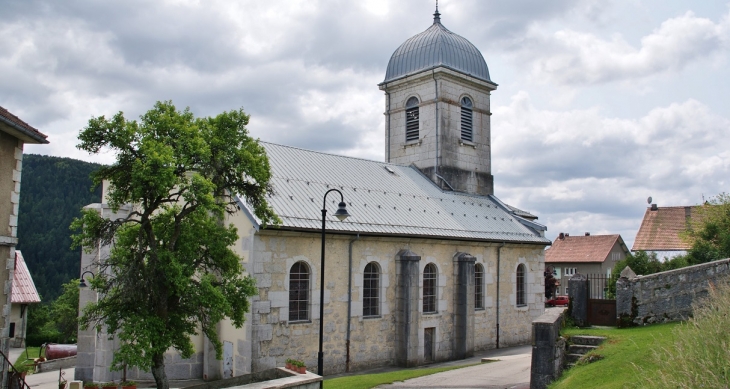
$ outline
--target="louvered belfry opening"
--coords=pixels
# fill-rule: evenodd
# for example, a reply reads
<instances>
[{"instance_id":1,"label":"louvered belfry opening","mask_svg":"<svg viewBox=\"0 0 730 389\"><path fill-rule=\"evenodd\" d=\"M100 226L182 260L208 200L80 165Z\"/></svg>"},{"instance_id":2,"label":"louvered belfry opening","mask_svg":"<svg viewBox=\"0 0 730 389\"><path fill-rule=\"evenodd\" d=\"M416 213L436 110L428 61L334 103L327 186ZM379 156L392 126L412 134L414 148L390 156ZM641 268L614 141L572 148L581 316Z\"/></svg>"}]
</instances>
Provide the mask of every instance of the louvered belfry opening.
<instances>
[{"instance_id":1,"label":"louvered belfry opening","mask_svg":"<svg viewBox=\"0 0 730 389\"><path fill-rule=\"evenodd\" d=\"M406 141L414 141L419 139L419 109L418 105L419 101L416 97L412 97L407 100L406 106Z\"/></svg>"},{"instance_id":2,"label":"louvered belfry opening","mask_svg":"<svg viewBox=\"0 0 730 389\"><path fill-rule=\"evenodd\" d=\"M473 104L471 100L467 97L463 97L461 100L461 139L466 141L473 142L473 114L472 110Z\"/></svg>"}]
</instances>

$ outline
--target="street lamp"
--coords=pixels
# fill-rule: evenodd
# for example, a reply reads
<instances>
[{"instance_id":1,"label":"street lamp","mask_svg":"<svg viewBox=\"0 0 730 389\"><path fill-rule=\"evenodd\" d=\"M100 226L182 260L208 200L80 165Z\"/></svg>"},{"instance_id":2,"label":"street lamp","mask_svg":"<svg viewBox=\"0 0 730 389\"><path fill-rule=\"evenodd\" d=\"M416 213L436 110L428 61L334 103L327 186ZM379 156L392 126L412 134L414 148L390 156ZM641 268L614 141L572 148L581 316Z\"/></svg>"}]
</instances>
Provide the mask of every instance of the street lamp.
<instances>
[{"instance_id":1,"label":"street lamp","mask_svg":"<svg viewBox=\"0 0 730 389\"><path fill-rule=\"evenodd\" d=\"M336 189L329 189L323 197L321 241L321 265L320 270L321 274L320 289L320 313L319 336L318 367L318 375L323 377L323 336L324 296L325 262L325 244L326 208L326 198L329 193L334 191L340 194L341 201L338 205L338 209L334 215L341 221L345 220L349 215L346 209L346 205L342 193ZM322 381L320 381L320 389L322 386Z\"/></svg>"},{"instance_id":2,"label":"street lamp","mask_svg":"<svg viewBox=\"0 0 730 389\"><path fill-rule=\"evenodd\" d=\"M89 271L86 271L81 275L79 285L80 288L84 288L87 287L84 277L87 273L91 275L92 279L95 276L93 272Z\"/></svg>"}]
</instances>

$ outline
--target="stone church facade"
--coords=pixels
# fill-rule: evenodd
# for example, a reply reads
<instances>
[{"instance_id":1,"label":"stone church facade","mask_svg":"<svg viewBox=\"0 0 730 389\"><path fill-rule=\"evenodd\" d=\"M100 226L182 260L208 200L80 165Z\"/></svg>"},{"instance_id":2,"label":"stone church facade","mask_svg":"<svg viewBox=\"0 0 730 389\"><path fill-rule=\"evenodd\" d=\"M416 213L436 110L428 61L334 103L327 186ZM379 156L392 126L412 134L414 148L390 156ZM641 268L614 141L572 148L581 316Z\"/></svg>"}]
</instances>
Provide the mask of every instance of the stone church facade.
<instances>
[{"instance_id":1,"label":"stone church facade","mask_svg":"<svg viewBox=\"0 0 730 389\"><path fill-rule=\"evenodd\" d=\"M384 82L379 85L386 95L386 162L379 162L333 155L262 142L269 157L275 194L267 200L283 222L275 228L263 228L242 199L239 212L227 220L237 226L240 235L235 247L248 273L256 279L258 289L244 327L238 330L226 321L219 324L219 335L223 345L223 360L217 360L209 343L202 335L192 339L198 353L184 361L171 351L166 362L168 377L214 379L232 377L282 366L287 358L303 359L309 370L316 371L320 319L323 323L324 375L382 366L411 366L468 357L481 350L530 343L532 320L544 312L543 293L544 247L550 243L534 216L505 204L494 195L491 171L489 93L498 87L490 79L485 60L472 44L442 26L437 10L432 27L405 42L392 56ZM121 378L121 373L107 370L116 344L102 335L80 331L76 379L103 381ZM332 216L341 197L335 192L323 198L332 188L340 192L351 216L343 221L327 218L324 300L320 303L321 201ZM83 254L82 270L90 270L100 253ZM150 378L150 374L130 369L127 378ZM91 291L82 291L81 302L96 298ZM102 203L96 206L103 214L110 211ZM324 305L324 318L320 317L320 304Z\"/></svg>"}]
</instances>

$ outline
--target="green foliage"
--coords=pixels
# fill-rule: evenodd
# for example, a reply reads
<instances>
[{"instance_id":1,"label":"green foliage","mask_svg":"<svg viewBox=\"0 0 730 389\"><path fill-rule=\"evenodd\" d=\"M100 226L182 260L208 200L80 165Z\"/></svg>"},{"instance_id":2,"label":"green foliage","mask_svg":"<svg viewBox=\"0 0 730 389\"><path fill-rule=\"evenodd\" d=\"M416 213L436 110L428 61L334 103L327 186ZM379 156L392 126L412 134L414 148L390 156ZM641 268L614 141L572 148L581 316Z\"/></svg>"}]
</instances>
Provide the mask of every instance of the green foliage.
<instances>
[{"instance_id":1,"label":"green foliage","mask_svg":"<svg viewBox=\"0 0 730 389\"><path fill-rule=\"evenodd\" d=\"M691 242L692 246L687 255L687 262L691 265L709 262L730 257L730 194L722 193L707 202L697 211L698 215L692 217L692 226L684 237Z\"/></svg>"},{"instance_id":2,"label":"green foliage","mask_svg":"<svg viewBox=\"0 0 730 389\"><path fill-rule=\"evenodd\" d=\"M35 346L39 346L45 343L76 343L78 327L79 283L79 279L73 279L62 285L63 293L54 301L50 303L30 305L28 309L28 327L26 341L28 345Z\"/></svg>"},{"instance_id":3,"label":"green foliage","mask_svg":"<svg viewBox=\"0 0 730 389\"><path fill-rule=\"evenodd\" d=\"M138 121L127 121L120 112L109 121L103 117L93 118L79 136L79 148L95 154L105 149L113 151L117 159L113 165L100 168L93 176L94 182L110 181L107 203L116 211L127 204L135 204L128 217L107 220L94 210L86 210L71 226L79 232L73 237L75 244L92 250L98 242L113 246L91 283L91 288L100 293L100 300L85 307L81 320L83 326L105 326L121 343L114 356L113 368L121 369L125 364L152 371L159 389L168 387L164 369L164 354L171 346L187 359L194 352L190 337L201 330L213 344L220 359L223 349L216 332L216 324L227 317L239 328L249 307L249 297L256 293L254 278L243 276L241 260L231 249L237 238L236 227L222 223L226 215L237 212L236 193L246 200L262 223L277 223L278 219L264 198L271 191L269 164L264 148L248 135L246 128L249 118L242 110L225 112L213 118L195 118L189 110L179 111L169 102L159 102Z\"/></svg>"},{"instance_id":4,"label":"green foliage","mask_svg":"<svg viewBox=\"0 0 730 389\"><path fill-rule=\"evenodd\" d=\"M660 348L654 355L655 362L662 367L661 371L646 371L647 381L646 387L667 388L726 388L730 386L730 332L726 329L730 328L730 287L726 282L710 288L709 298L694 307L693 312L693 318L674 329L674 343Z\"/></svg>"},{"instance_id":5,"label":"green foliage","mask_svg":"<svg viewBox=\"0 0 730 389\"><path fill-rule=\"evenodd\" d=\"M37 289L46 302L53 300L61 294L61 284L78 275L81 254L80 249L72 249L68 226L74 218L79 216L82 208L91 203L98 203L101 199L101 187L91 190L92 184L90 174L102 165L65 158L25 154L23 158L22 186L19 202L18 231L18 242L17 249L21 250Z\"/></svg>"}]
</instances>

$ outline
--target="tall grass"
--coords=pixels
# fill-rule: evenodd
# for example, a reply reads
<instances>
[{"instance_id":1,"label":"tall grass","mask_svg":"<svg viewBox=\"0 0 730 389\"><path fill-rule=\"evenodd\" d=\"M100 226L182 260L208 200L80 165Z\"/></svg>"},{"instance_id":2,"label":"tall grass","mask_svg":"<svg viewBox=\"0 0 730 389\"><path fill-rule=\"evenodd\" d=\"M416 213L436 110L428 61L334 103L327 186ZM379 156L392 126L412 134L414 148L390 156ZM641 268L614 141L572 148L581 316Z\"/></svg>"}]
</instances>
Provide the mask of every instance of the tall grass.
<instances>
[{"instance_id":1,"label":"tall grass","mask_svg":"<svg viewBox=\"0 0 730 389\"><path fill-rule=\"evenodd\" d=\"M710 286L709 296L694 307L693 313L694 317L674 329L675 339L674 344L670 347L662 347L653 354L661 370L650 373L645 371L649 377L648 381L653 387L662 388L730 388L730 284L723 282Z\"/></svg>"}]
</instances>

